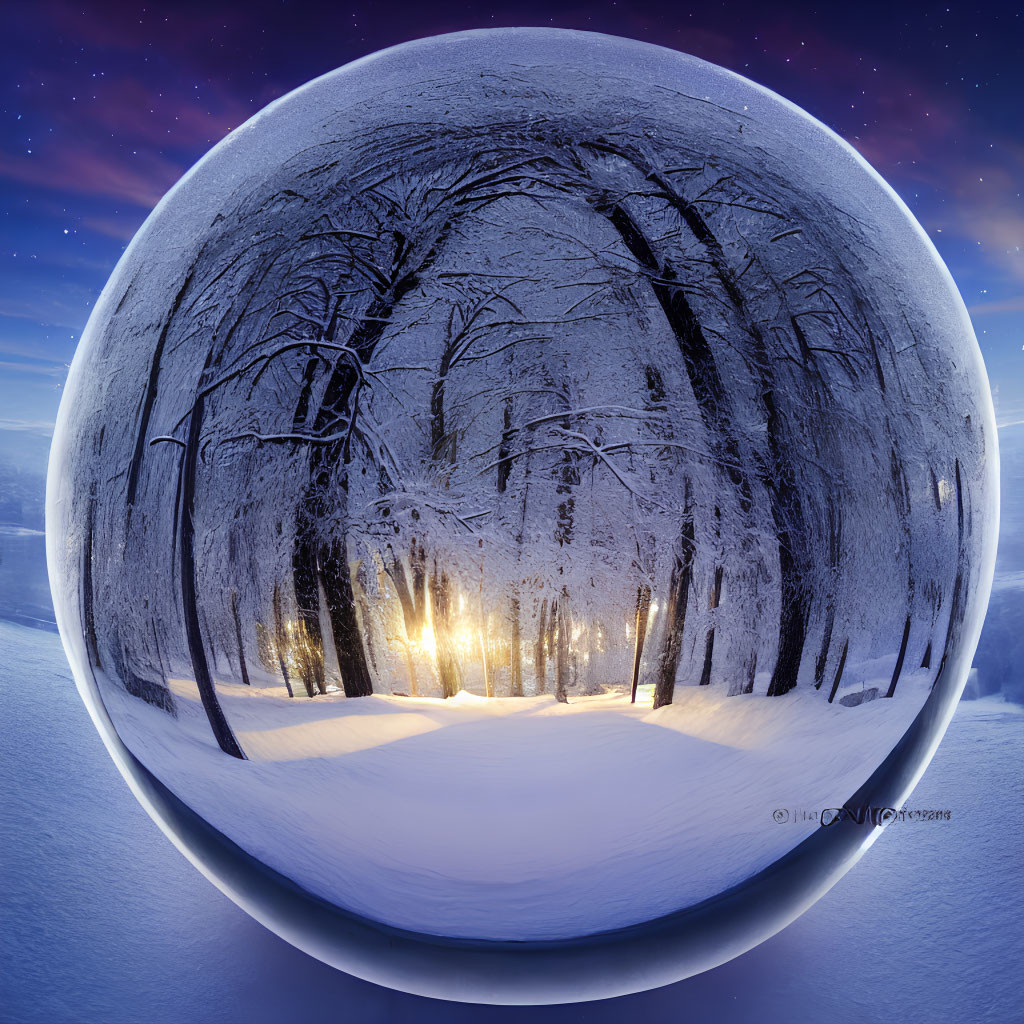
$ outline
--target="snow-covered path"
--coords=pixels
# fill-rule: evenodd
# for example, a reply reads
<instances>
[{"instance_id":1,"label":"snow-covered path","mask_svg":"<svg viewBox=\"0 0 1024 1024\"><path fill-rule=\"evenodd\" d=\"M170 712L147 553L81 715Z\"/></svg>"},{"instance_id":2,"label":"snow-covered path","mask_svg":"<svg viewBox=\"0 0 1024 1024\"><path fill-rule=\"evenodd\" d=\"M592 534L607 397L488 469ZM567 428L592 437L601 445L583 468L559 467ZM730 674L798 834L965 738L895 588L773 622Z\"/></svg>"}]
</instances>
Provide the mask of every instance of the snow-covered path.
<instances>
[{"instance_id":1,"label":"snow-covered path","mask_svg":"<svg viewBox=\"0 0 1024 1024\"><path fill-rule=\"evenodd\" d=\"M745 879L791 849L818 826L814 819L797 820L799 812L842 806L889 752L920 707L928 673L906 676L896 698L852 708L826 704L822 693L797 689L783 697L725 696L720 688L678 687L675 704L655 711L615 693L558 702L552 696L488 699L461 692L453 701L376 695L363 699L281 697L283 691L219 682L223 707L250 759L240 763L217 750L191 680L173 679L179 721L104 682L103 697L126 745L180 798L250 853L317 895L369 917L412 930L484 938L562 938L633 924L691 905ZM780 827L772 813L780 807L796 813Z\"/></svg>"},{"instance_id":2,"label":"snow-covered path","mask_svg":"<svg viewBox=\"0 0 1024 1024\"><path fill-rule=\"evenodd\" d=\"M661 990L579 1007L477 1007L439 1002L387 991L341 974L295 950L246 916L183 859L136 803L108 757L74 689L57 637L0 622L0 781L5 797L0 803L0 958L0 1009L10 1024L66 1024L101 1020L109 1024L179 1024L184 1020L215 1024L269 1024L300 1015L310 1024L327 1024L343 1017L360 1022L542 1024L708 1021L730 1024L768 1019L843 1024L932 1024L936 1021L1019 1022L1020 980L1013 952L1024 945L1024 887L1020 882L1020 818L1024 800L1024 709L989 698L961 705L932 764L907 806L951 811L950 821L894 824L833 890L781 934L719 969Z\"/></svg>"}]
</instances>

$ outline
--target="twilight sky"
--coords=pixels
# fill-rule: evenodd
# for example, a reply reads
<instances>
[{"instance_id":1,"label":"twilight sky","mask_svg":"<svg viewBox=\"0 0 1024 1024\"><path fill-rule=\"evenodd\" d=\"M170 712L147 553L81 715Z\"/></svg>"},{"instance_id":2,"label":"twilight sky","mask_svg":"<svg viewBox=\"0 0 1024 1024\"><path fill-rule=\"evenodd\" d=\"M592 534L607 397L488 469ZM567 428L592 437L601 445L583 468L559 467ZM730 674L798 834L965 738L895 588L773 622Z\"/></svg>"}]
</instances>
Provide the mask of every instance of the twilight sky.
<instances>
[{"instance_id":1,"label":"twilight sky","mask_svg":"<svg viewBox=\"0 0 1024 1024\"><path fill-rule=\"evenodd\" d=\"M0 458L41 470L68 363L93 304L124 247L162 194L218 140L276 97L359 56L417 37L468 28L539 24L602 31L681 49L741 73L794 101L849 140L894 187L928 231L962 291L987 361L1000 424L1024 420L1024 7L1006 3L761 2L538 2L299 3L288 0L179 0L175 4L43 1L9 6L0 50Z\"/></svg>"}]
</instances>

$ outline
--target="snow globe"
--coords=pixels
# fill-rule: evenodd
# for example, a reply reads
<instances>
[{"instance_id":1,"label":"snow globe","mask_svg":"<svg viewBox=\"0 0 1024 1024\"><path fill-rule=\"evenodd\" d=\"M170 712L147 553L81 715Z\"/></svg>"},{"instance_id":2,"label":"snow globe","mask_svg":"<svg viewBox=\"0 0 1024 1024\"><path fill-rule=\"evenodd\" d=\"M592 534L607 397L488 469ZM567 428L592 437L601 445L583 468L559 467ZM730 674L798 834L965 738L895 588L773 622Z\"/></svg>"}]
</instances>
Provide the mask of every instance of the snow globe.
<instances>
[{"instance_id":1,"label":"snow globe","mask_svg":"<svg viewBox=\"0 0 1024 1024\"><path fill-rule=\"evenodd\" d=\"M587 33L529 29L458 33L404 45L345 66L272 104L215 147L159 204L124 254L89 320L62 401L48 482L48 557L60 630L81 693L114 759L149 812L196 866L254 917L315 957L377 983L437 997L495 1003L569 1002L652 988L722 963L779 930L827 890L875 840L930 760L964 685L991 585L996 525L996 436L985 371L961 298L926 236L897 197L851 148L791 103L732 73L668 49Z\"/></svg>"}]
</instances>

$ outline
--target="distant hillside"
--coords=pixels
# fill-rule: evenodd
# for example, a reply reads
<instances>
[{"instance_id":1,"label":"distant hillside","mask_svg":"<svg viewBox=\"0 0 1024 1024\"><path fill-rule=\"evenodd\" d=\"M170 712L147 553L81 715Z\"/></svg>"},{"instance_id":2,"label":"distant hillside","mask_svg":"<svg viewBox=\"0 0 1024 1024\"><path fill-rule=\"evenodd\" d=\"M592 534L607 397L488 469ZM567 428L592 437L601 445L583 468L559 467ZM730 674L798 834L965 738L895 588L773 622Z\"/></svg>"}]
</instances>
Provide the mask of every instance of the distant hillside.
<instances>
[{"instance_id":1,"label":"distant hillside","mask_svg":"<svg viewBox=\"0 0 1024 1024\"><path fill-rule=\"evenodd\" d=\"M44 527L45 479L44 470L19 469L0 458L0 525L20 526L41 531Z\"/></svg>"},{"instance_id":2,"label":"distant hillside","mask_svg":"<svg viewBox=\"0 0 1024 1024\"><path fill-rule=\"evenodd\" d=\"M52 628L54 618L46 568L44 526L45 482L44 463L35 468L30 461L27 468L0 457L0 617L29 625ZM0 431L9 438L11 432Z\"/></svg>"}]
</instances>

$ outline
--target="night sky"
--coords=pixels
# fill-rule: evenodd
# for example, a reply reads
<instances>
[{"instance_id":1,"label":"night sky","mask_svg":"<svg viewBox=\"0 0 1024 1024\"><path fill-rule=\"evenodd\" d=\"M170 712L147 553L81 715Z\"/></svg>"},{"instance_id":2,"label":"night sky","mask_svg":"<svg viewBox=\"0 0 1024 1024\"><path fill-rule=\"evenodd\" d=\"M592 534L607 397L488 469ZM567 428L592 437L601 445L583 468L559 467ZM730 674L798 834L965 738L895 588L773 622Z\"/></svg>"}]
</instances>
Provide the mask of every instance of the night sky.
<instances>
[{"instance_id":1,"label":"night sky","mask_svg":"<svg viewBox=\"0 0 1024 1024\"><path fill-rule=\"evenodd\" d=\"M0 457L41 470L66 370L87 317L124 247L162 194L219 139L275 98L356 57L417 37L476 27L542 25L588 29L626 36L684 50L738 72L794 101L849 140L895 188L927 230L956 279L972 316L990 372L1000 424L1024 419L1024 28L1024 8L1014 4L800 3L469 3L230 3L207 0L159 5L47 2L7 6L0 48L3 129L0 150Z\"/></svg>"}]
</instances>

